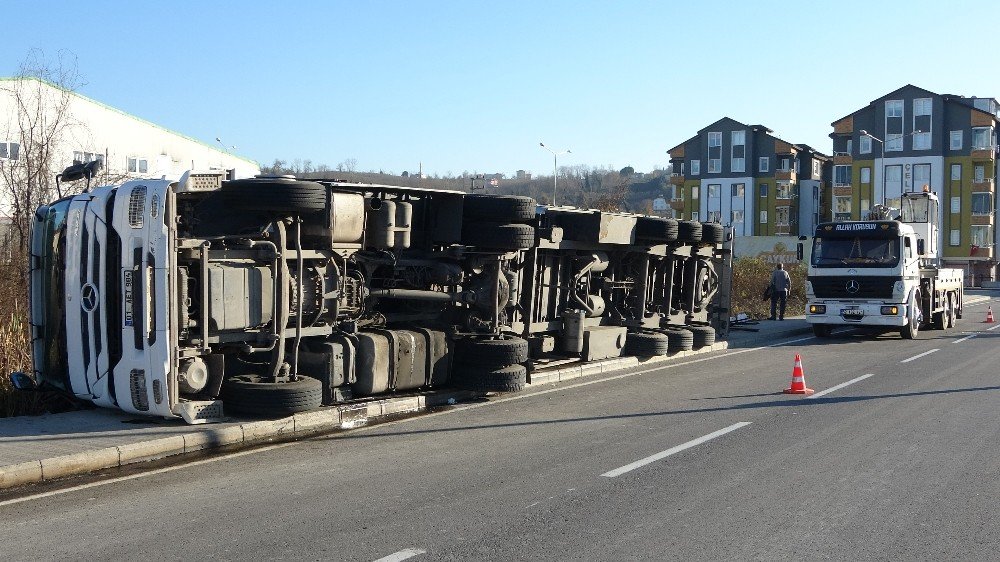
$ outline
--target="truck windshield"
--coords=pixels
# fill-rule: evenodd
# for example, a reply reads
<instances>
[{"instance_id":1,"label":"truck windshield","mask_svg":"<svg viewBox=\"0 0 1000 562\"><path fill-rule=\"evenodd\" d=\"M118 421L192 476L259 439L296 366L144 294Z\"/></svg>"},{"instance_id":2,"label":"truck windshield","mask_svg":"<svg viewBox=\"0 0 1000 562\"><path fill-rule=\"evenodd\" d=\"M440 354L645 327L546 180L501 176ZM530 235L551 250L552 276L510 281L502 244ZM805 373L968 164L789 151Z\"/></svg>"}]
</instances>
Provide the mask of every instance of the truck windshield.
<instances>
[{"instance_id":1,"label":"truck windshield","mask_svg":"<svg viewBox=\"0 0 1000 562\"><path fill-rule=\"evenodd\" d=\"M814 239L812 254L812 265L816 267L861 267L874 268L893 267L898 264L900 256L900 243L898 237L890 238L869 238L861 236L848 237L839 236L837 237L818 237Z\"/></svg>"},{"instance_id":2,"label":"truck windshield","mask_svg":"<svg viewBox=\"0 0 1000 562\"><path fill-rule=\"evenodd\" d=\"M67 214L70 204L68 197L40 210L36 214L31 234L32 238L32 320L36 324L33 351L37 382L63 390L69 390L67 360L64 297L64 282L65 266L64 257Z\"/></svg>"}]
</instances>

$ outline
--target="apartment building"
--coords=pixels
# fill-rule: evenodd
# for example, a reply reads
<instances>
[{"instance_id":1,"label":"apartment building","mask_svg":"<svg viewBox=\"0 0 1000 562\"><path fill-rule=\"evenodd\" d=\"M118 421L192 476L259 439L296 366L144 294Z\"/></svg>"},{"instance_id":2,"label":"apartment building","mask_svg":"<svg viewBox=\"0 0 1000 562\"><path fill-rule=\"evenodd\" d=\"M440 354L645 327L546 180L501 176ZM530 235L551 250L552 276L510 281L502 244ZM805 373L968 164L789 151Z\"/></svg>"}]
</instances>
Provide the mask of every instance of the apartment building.
<instances>
[{"instance_id":1,"label":"apartment building","mask_svg":"<svg viewBox=\"0 0 1000 562\"><path fill-rule=\"evenodd\" d=\"M813 231L816 224L825 218L823 211L828 194L831 158L808 146L793 144L774 136L772 130L762 125L747 125L726 117L698 131L696 135L669 150L672 174L670 180L675 189L670 204L678 218L722 223L733 226L735 236L763 236L807 234Z\"/></svg>"},{"instance_id":2,"label":"apartment building","mask_svg":"<svg viewBox=\"0 0 1000 562\"><path fill-rule=\"evenodd\" d=\"M839 220L856 220L864 218L871 206L882 203L897 208L902 193L927 189L937 194L941 202L939 250L947 266L964 268L968 278L976 284L996 279L995 182L997 171L997 147L996 132L1000 107L994 98L939 94L911 85L907 85L870 102L866 106L832 123L833 162L832 217Z\"/></svg>"}]
</instances>

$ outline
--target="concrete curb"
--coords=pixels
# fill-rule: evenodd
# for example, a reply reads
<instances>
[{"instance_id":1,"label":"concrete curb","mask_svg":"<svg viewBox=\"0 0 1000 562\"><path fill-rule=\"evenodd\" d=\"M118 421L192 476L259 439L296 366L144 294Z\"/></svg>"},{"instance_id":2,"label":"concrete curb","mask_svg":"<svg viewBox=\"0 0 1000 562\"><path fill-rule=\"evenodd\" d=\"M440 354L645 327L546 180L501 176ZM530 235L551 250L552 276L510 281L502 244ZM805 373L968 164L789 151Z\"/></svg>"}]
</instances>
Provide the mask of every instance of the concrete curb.
<instances>
[{"instance_id":1,"label":"concrete curb","mask_svg":"<svg viewBox=\"0 0 1000 562\"><path fill-rule=\"evenodd\" d=\"M0 467L0 490L72 476L76 476L100 470L229 446L246 446L361 427L385 417L422 411L428 408L456 402L467 401L481 395L467 391L445 391L426 395L388 398L360 404L347 404L299 414L275 420L257 420L224 427L205 426L203 430L178 435L15 464Z\"/></svg>"}]
</instances>

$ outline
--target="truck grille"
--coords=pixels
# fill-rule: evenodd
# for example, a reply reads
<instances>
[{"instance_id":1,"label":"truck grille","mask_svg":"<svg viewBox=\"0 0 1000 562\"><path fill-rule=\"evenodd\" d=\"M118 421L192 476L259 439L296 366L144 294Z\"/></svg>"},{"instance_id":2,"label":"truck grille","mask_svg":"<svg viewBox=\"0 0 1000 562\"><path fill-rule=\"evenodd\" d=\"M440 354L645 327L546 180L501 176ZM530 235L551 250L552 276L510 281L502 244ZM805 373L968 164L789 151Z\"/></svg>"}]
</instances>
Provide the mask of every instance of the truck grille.
<instances>
[{"instance_id":1,"label":"truck grille","mask_svg":"<svg viewBox=\"0 0 1000 562\"><path fill-rule=\"evenodd\" d=\"M869 299L888 299L892 297L894 283L901 280L901 277L875 276L811 276L807 279L812 283L813 291L817 298L828 298L835 299L846 298ZM854 285L851 281L856 282L857 291L853 291Z\"/></svg>"},{"instance_id":2,"label":"truck grille","mask_svg":"<svg viewBox=\"0 0 1000 562\"><path fill-rule=\"evenodd\" d=\"M132 188L129 199L128 221L132 228L142 228L144 224L145 201L146 193L146 186L136 186Z\"/></svg>"}]
</instances>

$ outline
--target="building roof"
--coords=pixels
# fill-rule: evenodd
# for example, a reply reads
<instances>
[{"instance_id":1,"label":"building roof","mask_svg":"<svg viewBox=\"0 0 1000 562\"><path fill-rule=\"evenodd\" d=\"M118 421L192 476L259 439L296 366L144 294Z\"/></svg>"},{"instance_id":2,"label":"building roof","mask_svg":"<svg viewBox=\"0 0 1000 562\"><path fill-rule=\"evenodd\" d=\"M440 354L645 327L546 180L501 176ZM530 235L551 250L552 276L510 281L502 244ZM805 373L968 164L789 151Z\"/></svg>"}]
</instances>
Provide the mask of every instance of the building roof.
<instances>
[{"instance_id":1,"label":"building roof","mask_svg":"<svg viewBox=\"0 0 1000 562\"><path fill-rule=\"evenodd\" d=\"M766 135L774 139L787 144L801 151L805 145L801 145L790 143L774 135L772 129L760 124L748 125L728 117L724 117L699 130L697 134L687 139L681 143L667 150L668 154L672 152L698 137L702 133L711 129L724 122L730 122L738 126L750 129L754 131L761 131ZM810 148L814 152L818 154L823 154Z\"/></svg>"},{"instance_id":2,"label":"building roof","mask_svg":"<svg viewBox=\"0 0 1000 562\"><path fill-rule=\"evenodd\" d=\"M955 99L971 99L965 96L952 94L939 94L911 84L907 84L869 102L869 104L842 117L837 119L831 123L831 126L836 126L836 124L863 111L869 107L873 106L886 100L894 97L904 90L909 89L915 89L933 96L940 96L946 100ZM969 105L970 108L980 112L992 115L989 111L985 111ZM980 99L991 99L995 102L998 101L994 98L977 98Z\"/></svg>"},{"instance_id":3,"label":"building roof","mask_svg":"<svg viewBox=\"0 0 1000 562\"><path fill-rule=\"evenodd\" d=\"M68 89L45 79L36 77L4 77L0 76L0 83L6 82L35 81L50 87L60 90L68 92L76 97L151 127L201 145L215 151L219 151L219 148L211 144L187 135L178 132L149 121L126 112L122 110L91 98L73 90ZM245 157L226 152L228 155L239 159L259 167L259 163L254 160Z\"/></svg>"}]
</instances>

